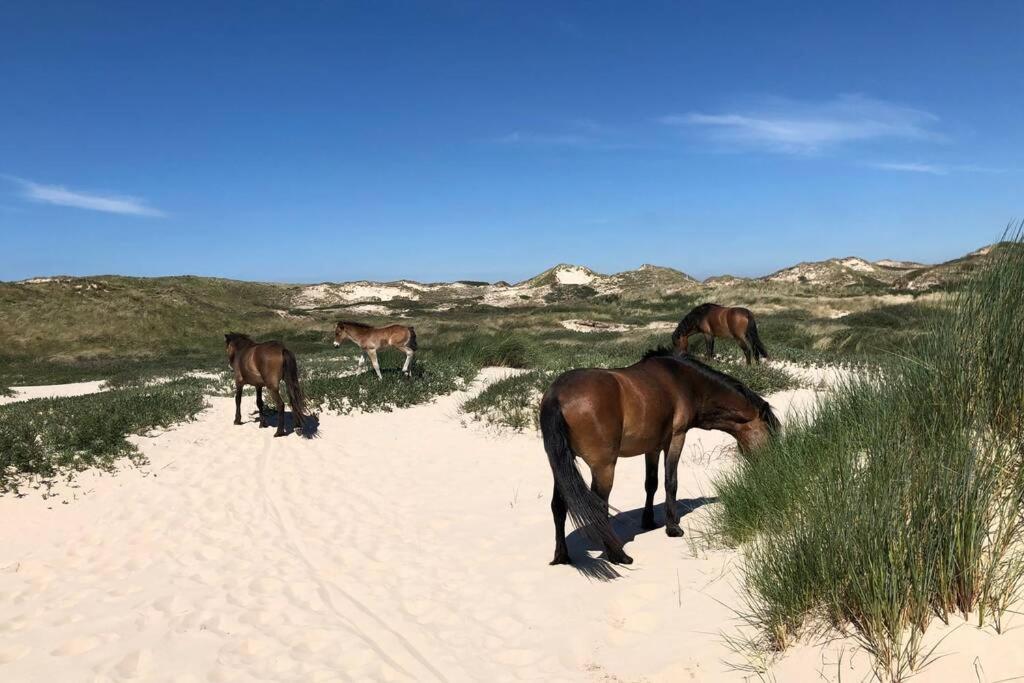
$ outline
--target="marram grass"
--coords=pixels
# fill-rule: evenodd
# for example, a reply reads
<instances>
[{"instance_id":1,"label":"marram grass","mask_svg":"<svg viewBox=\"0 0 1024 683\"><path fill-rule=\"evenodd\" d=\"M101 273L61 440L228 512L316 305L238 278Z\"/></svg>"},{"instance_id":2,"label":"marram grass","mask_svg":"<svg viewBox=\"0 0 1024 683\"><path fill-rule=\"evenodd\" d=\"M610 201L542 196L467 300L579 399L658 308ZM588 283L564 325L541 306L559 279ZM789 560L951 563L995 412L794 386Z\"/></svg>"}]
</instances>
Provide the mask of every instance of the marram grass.
<instances>
[{"instance_id":1,"label":"marram grass","mask_svg":"<svg viewBox=\"0 0 1024 683\"><path fill-rule=\"evenodd\" d=\"M721 502L715 517L716 533L727 543L744 545L747 620L760 630L762 647L779 650L807 633L849 629L875 657L878 678L901 681L923 663L922 636L932 619L972 614L998 628L1020 588L1024 562L1021 544L1024 461L1024 256L1021 227L994 251L990 266L975 275L944 310L914 320L925 331L911 348L893 352L879 372L863 374L820 403L814 416L796 420L780 439L715 483Z\"/></svg>"}]
</instances>

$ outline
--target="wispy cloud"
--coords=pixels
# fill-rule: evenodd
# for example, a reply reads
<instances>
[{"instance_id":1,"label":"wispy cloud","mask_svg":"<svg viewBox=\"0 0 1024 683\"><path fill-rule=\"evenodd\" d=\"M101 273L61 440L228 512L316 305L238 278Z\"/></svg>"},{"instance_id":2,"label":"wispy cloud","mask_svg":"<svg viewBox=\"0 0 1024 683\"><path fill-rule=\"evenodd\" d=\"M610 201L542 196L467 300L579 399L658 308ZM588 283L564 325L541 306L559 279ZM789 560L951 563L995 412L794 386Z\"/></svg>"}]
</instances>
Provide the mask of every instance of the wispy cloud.
<instances>
[{"instance_id":1,"label":"wispy cloud","mask_svg":"<svg viewBox=\"0 0 1024 683\"><path fill-rule=\"evenodd\" d=\"M87 192L69 189L63 186L43 184L12 176L5 176L21 188L22 197L35 202L117 214L153 217L161 217L165 215L162 211L147 205L145 201L135 197Z\"/></svg>"},{"instance_id":2,"label":"wispy cloud","mask_svg":"<svg viewBox=\"0 0 1024 683\"><path fill-rule=\"evenodd\" d=\"M974 165L922 163L916 162L873 162L865 165L873 168L890 171L928 174L937 175L948 175L952 173L1002 173L1003 169L992 168Z\"/></svg>"},{"instance_id":3,"label":"wispy cloud","mask_svg":"<svg viewBox=\"0 0 1024 683\"><path fill-rule=\"evenodd\" d=\"M596 150L618 150L636 148L633 144L624 141L622 133L615 128L587 119L577 119L563 125L563 130L555 132L547 132L524 130L519 130L494 138L492 142L511 146L554 147Z\"/></svg>"},{"instance_id":4,"label":"wispy cloud","mask_svg":"<svg viewBox=\"0 0 1024 683\"><path fill-rule=\"evenodd\" d=\"M811 154L849 143L887 138L896 139L938 141L944 137L932 128L939 118L928 112L860 95L842 95L834 99L822 102L801 102L776 98L764 100L755 107L738 111L713 113L695 112L661 117L659 121L665 125L703 131L714 141L732 147L748 147L789 154Z\"/></svg>"}]
</instances>

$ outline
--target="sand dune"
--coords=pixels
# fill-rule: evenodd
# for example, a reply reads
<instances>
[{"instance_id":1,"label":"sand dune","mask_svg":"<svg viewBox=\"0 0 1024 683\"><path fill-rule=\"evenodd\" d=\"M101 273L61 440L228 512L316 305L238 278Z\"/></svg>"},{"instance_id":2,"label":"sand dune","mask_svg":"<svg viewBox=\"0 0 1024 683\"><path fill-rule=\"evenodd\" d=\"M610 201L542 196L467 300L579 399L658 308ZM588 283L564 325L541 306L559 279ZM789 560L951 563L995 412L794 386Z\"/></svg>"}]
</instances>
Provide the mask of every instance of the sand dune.
<instances>
[{"instance_id":1,"label":"sand dune","mask_svg":"<svg viewBox=\"0 0 1024 683\"><path fill-rule=\"evenodd\" d=\"M681 464L680 495L694 511L684 517L685 539L669 539L661 529L641 533L643 459L629 459L620 464L611 503L623 511L615 522L636 562L610 581L595 579L605 568L593 549L580 568L547 566L554 545L549 505L551 478L538 435L498 433L465 421L457 410L466 392L425 405L384 414L322 415L318 439L273 439L271 429L231 425L231 399L214 398L199 420L138 442L151 465L109 475L84 474L56 498L0 498L4 529L0 546L0 679L7 681L363 681L583 680L626 681L748 680L719 634L736 626L738 554L728 550L704 551L696 541L707 512L710 474L731 464L729 436L692 430ZM797 647L779 666L780 680L809 680L828 667L837 648ZM771 402L783 413L810 405L814 394L805 390L774 395ZM587 542L574 532L569 547L578 559L587 557ZM869 661L864 654L842 662L863 674ZM490 369L470 391L505 372Z\"/></svg>"}]
</instances>

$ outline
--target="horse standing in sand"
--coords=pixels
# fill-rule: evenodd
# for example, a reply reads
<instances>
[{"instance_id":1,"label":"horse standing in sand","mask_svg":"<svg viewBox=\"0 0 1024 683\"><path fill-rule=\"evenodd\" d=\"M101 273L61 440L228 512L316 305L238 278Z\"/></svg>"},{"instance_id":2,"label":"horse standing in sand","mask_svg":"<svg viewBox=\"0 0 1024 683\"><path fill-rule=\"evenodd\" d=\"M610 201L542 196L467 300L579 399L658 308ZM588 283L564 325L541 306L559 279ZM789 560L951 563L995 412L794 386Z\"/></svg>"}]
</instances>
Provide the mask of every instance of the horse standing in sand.
<instances>
[{"instance_id":1,"label":"horse standing in sand","mask_svg":"<svg viewBox=\"0 0 1024 683\"><path fill-rule=\"evenodd\" d=\"M683 535L676 506L677 469L687 430L694 428L722 430L734 437L745 456L768 441L779 429L779 422L766 401L737 380L690 357L675 357L670 349L654 349L635 365L619 369L578 369L561 374L548 389L541 402L540 419L543 440L555 481L551 506L555 526L556 546L552 564L571 564L564 529L567 513L584 533L604 545L609 562L624 564L631 563L609 521L607 504L613 483L617 458L646 455L646 501L642 518L643 529L654 529L653 498L657 488L659 453L665 451L666 534L675 537ZM592 482L589 491L575 461L577 456L590 467Z\"/></svg>"},{"instance_id":2,"label":"horse standing in sand","mask_svg":"<svg viewBox=\"0 0 1024 683\"><path fill-rule=\"evenodd\" d=\"M279 342L273 341L258 343L246 335L238 333L227 333L225 339L229 365L233 369L236 387L234 425L241 425L241 401L244 385L256 386L256 397L260 429L268 426L264 409L262 391L265 386L277 405L278 415L276 437L285 436L285 405L278 388L282 379L286 384L295 422L302 431L304 427L305 399L298 382L298 370L294 355Z\"/></svg>"},{"instance_id":3,"label":"horse standing in sand","mask_svg":"<svg viewBox=\"0 0 1024 683\"><path fill-rule=\"evenodd\" d=\"M677 353L684 354L688 352L688 337L695 333L702 333L705 339L708 359L713 358L715 337L734 338L742 350L748 365L762 358L767 359L769 355L759 337L753 315L749 309L738 307L725 307L711 303L703 303L690 311L679 323L672 336L672 342Z\"/></svg>"},{"instance_id":4,"label":"horse standing in sand","mask_svg":"<svg viewBox=\"0 0 1024 683\"><path fill-rule=\"evenodd\" d=\"M390 325L383 327L375 327L361 323L349 321L340 321L336 324L334 346L338 348L345 339L351 339L362 351L359 362L359 369L363 369L367 356L379 380L382 378L377 356L377 350L391 346L405 352L406 359L401 371L407 376L411 376L412 363L417 349L417 339L414 326Z\"/></svg>"}]
</instances>

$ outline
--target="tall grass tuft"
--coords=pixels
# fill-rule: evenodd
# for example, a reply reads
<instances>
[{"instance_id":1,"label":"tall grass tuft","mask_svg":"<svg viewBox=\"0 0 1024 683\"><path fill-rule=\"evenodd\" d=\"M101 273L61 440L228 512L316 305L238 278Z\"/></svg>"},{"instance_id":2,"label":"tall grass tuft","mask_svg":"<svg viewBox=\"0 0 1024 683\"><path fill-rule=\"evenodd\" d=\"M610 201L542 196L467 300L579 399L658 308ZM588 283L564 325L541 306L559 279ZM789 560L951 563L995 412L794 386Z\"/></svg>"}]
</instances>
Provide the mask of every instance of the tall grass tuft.
<instances>
[{"instance_id":1,"label":"tall grass tuft","mask_svg":"<svg viewBox=\"0 0 1024 683\"><path fill-rule=\"evenodd\" d=\"M764 646L781 650L801 635L847 627L874 656L879 678L900 681L923 664L922 637L932 619L977 613L978 620L1001 628L1002 617L1018 594L1024 570L1021 540L1024 487L1024 314L1024 248L1021 224L1014 229L1014 239L993 253L989 264L957 295L949 308L918 319L925 332L913 347L898 353L878 372L853 380L819 405L814 416L796 420L776 442L716 482L721 504L716 513L716 529L726 543L745 544L745 583L749 600L748 619L760 629Z\"/></svg>"}]
</instances>

